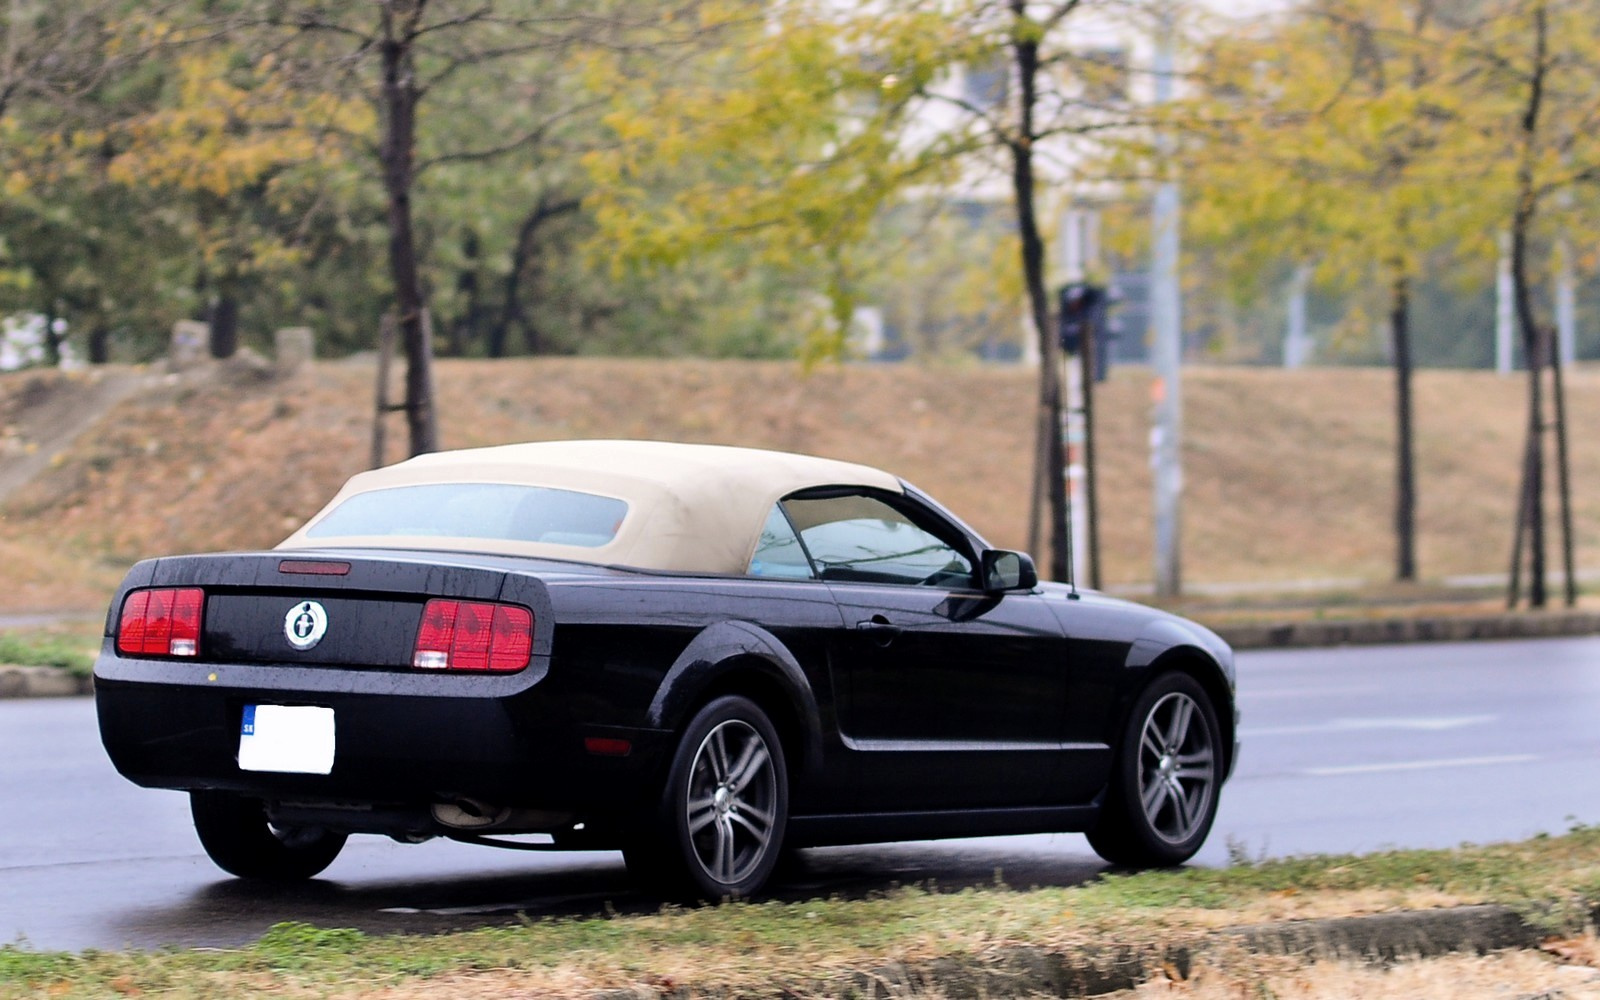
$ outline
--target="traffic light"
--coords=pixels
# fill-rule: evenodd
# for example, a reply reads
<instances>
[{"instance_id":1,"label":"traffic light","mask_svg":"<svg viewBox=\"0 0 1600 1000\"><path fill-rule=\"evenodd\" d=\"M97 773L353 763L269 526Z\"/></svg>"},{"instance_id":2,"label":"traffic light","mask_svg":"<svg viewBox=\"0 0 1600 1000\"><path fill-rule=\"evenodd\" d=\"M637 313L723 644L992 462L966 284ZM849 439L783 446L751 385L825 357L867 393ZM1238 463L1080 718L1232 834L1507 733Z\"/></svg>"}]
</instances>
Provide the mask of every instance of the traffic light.
<instances>
[{"instance_id":1,"label":"traffic light","mask_svg":"<svg viewBox=\"0 0 1600 1000\"><path fill-rule=\"evenodd\" d=\"M1058 338L1062 350L1069 355L1077 355L1082 349L1085 335L1093 336L1095 381L1104 381L1109 364L1109 342L1116 335L1109 329L1108 310L1111 303L1107 290L1102 286L1081 282L1063 285L1058 292Z\"/></svg>"}]
</instances>

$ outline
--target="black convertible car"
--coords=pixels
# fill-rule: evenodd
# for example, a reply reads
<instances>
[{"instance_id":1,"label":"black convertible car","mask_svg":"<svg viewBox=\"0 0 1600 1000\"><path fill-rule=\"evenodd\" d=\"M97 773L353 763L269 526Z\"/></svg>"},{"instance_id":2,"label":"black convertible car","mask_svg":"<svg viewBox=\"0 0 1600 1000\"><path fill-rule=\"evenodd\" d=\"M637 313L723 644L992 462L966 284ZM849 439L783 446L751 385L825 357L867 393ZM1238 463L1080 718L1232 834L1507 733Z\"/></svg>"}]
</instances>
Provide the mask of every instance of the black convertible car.
<instances>
[{"instance_id":1,"label":"black convertible car","mask_svg":"<svg viewBox=\"0 0 1600 1000\"><path fill-rule=\"evenodd\" d=\"M664 889L712 899L758 892L784 849L814 845L1009 833L1083 831L1107 861L1136 866L1180 864L1203 844L1236 755L1233 656L1212 632L1168 613L1039 581L1027 556L995 549L923 493L877 469L812 457L715 446L594 440L516 445L430 455L354 477L326 507L274 551L154 558L133 567L111 605L94 681L102 740L117 769L139 785L188 790L199 840L219 866L244 878L305 879L326 868L352 833L556 849L621 848L631 871Z\"/></svg>"}]
</instances>

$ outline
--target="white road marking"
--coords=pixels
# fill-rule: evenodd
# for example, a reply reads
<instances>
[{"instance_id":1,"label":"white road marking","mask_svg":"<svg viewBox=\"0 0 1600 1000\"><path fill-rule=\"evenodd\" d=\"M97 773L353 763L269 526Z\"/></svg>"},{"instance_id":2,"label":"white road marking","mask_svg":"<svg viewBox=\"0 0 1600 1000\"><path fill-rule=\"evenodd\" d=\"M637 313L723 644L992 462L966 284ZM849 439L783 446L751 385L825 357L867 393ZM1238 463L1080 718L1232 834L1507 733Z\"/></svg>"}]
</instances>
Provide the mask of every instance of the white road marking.
<instances>
[{"instance_id":1,"label":"white road marking","mask_svg":"<svg viewBox=\"0 0 1600 1000\"><path fill-rule=\"evenodd\" d=\"M1538 755L1526 754L1409 761L1362 765L1348 765L1305 769L1304 774L1311 776L1335 776L1470 767L1478 767L1505 764L1529 763L1540 759Z\"/></svg>"},{"instance_id":2,"label":"white road marking","mask_svg":"<svg viewBox=\"0 0 1600 1000\"><path fill-rule=\"evenodd\" d=\"M1436 732L1491 723L1498 718L1493 715L1475 715L1471 716L1339 718L1305 725L1255 728L1242 727L1241 738L1272 736L1298 736L1320 733L1383 730Z\"/></svg>"},{"instance_id":3,"label":"white road marking","mask_svg":"<svg viewBox=\"0 0 1600 1000\"><path fill-rule=\"evenodd\" d=\"M1265 691L1247 687L1239 692L1239 700L1245 704L1257 700L1270 700L1304 698L1322 699L1336 697L1368 696L1382 693L1384 689L1377 685L1352 687L1321 687L1287 688Z\"/></svg>"}]
</instances>

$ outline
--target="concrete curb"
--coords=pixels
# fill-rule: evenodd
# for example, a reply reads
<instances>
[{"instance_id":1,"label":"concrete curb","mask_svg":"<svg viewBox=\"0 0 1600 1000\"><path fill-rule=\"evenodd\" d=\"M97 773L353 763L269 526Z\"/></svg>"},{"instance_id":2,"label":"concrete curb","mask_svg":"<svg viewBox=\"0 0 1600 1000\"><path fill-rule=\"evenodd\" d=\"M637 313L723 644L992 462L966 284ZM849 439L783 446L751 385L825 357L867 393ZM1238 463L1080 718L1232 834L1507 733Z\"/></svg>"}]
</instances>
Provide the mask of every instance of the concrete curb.
<instances>
[{"instance_id":1,"label":"concrete curb","mask_svg":"<svg viewBox=\"0 0 1600 1000\"><path fill-rule=\"evenodd\" d=\"M0 664L0 699L86 695L93 692L92 677L75 675L64 669L51 667Z\"/></svg>"},{"instance_id":2,"label":"concrete curb","mask_svg":"<svg viewBox=\"0 0 1600 1000\"><path fill-rule=\"evenodd\" d=\"M1237 650L1419 642L1440 642L1499 639L1584 636L1600 633L1600 613L1585 611L1552 611L1541 612L1405 618L1330 620L1261 625L1218 626L1213 629Z\"/></svg>"},{"instance_id":3,"label":"concrete curb","mask_svg":"<svg viewBox=\"0 0 1600 1000\"><path fill-rule=\"evenodd\" d=\"M1250 953L1386 963L1461 953L1485 954L1496 950L1537 948L1544 935L1507 907L1486 905L1329 919L1291 921L1226 929L1188 941L1159 945L1108 945L1063 952L1028 946L1009 946L982 957L941 958L919 963L896 963L802 985L778 987L774 992L787 996L861 996L877 1000L933 994L953 1000L1045 996L1072 998L1097 996L1135 988L1158 974L1185 980L1200 960L1221 960L1240 949ZM595 992L590 1000L652 1000L733 995L725 989L684 984L664 990L649 986Z\"/></svg>"},{"instance_id":4,"label":"concrete curb","mask_svg":"<svg viewBox=\"0 0 1600 1000\"><path fill-rule=\"evenodd\" d=\"M1546 936L1507 906L1479 905L1436 910L1408 911L1342 918L1285 922L1228 929L1218 936L1255 953L1322 959L1357 959L1383 962L1467 952L1482 954L1495 950L1536 948Z\"/></svg>"}]
</instances>

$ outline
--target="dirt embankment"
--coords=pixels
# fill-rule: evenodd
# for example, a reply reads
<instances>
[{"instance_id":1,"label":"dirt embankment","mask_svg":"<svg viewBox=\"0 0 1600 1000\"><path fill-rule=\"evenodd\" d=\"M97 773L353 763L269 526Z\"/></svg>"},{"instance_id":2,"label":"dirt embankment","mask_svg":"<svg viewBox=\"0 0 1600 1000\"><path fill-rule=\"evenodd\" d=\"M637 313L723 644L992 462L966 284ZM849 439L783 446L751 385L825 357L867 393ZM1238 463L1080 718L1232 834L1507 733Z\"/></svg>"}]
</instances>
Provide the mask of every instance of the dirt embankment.
<instances>
[{"instance_id":1,"label":"dirt embankment","mask_svg":"<svg viewBox=\"0 0 1600 1000\"><path fill-rule=\"evenodd\" d=\"M218 378L150 378L69 444L43 440L60 419L40 419L39 399L93 401L82 381L50 372L0 375L1 465L45 448L53 457L0 503L0 555L10 567L0 612L100 605L127 563L169 552L270 546L368 461L373 388L370 364L320 363L292 380L272 382ZM811 452L883 466L930 490L1001 546L1025 545L1034 385L1029 371L993 367L829 366L807 373L791 362L538 359L438 364L442 441L447 448L552 438L639 437L729 443ZM1392 572L1392 388L1388 372L1353 369L1276 370L1195 368L1185 378L1183 573L1192 582L1386 578ZM1424 576L1504 572L1508 562L1522 420L1522 382L1477 372L1423 372L1417 382L1420 557ZM1149 373L1123 368L1098 393L1102 552L1107 583L1138 582L1150 578ZM1580 566L1600 564L1600 451L1584 431L1600 425L1600 372L1579 369L1569 384ZM401 457L403 424L391 417L390 461Z\"/></svg>"}]
</instances>

